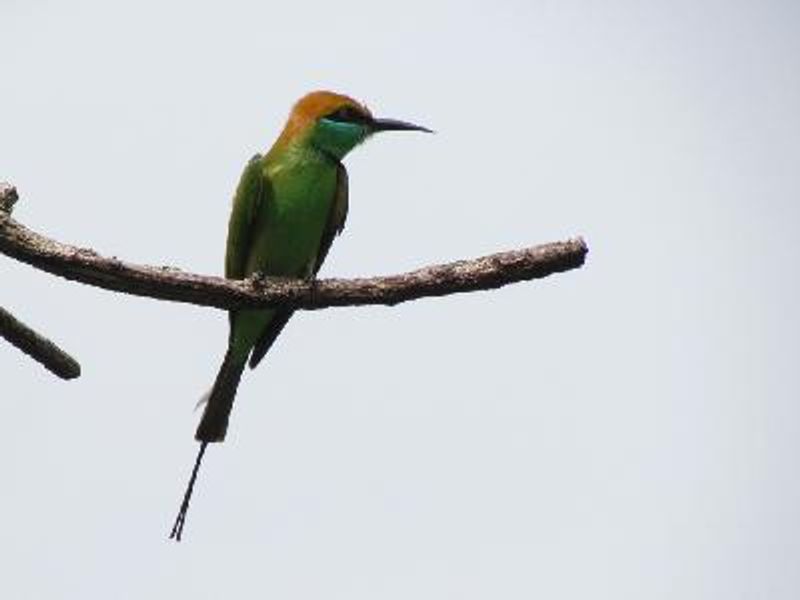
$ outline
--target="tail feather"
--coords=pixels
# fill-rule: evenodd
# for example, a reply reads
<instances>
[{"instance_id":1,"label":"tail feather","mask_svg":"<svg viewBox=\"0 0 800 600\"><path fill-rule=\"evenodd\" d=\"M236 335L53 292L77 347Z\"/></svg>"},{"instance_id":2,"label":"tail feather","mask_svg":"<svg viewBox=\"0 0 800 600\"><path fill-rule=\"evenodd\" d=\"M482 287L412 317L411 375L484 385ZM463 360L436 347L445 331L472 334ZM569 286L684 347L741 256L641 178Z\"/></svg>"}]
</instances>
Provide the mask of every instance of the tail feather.
<instances>
[{"instance_id":1,"label":"tail feather","mask_svg":"<svg viewBox=\"0 0 800 600\"><path fill-rule=\"evenodd\" d=\"M195 439L202 442L220 442L224 440L235 396L247 358L247 354L243 357L238 353L234 352L233 348L229 348L226 354L212 388L208 395L203 415L196 431Z\"/></svg>"}]
</instances>

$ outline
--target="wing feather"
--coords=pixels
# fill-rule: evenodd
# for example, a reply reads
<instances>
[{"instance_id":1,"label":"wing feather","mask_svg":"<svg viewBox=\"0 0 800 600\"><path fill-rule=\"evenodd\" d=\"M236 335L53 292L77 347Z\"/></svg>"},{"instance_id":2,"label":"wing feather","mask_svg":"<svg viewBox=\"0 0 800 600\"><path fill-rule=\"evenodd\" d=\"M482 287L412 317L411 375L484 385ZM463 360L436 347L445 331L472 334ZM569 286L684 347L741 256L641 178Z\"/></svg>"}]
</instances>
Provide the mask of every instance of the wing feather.
<instances>
[{"instance_id":1,"label":"wing feather","mask_svg":"<svg viewBox=\"0 0 800 600\"><path fill-rule=\"evenodd\" d=\"M243 279L246 275L246 266L253 236L256 217L262 204L268 201L269 190L263 170L263 159L261 155L257 154L248 162L238 184L229 221L225 263L225 277L232 279Z\"/></svg>"},{"instance_id":2,"label":"wing feather","mask_svg":"<svg viewBox=\"0 0 800 600\"><path fill-rule=\"evenodd\" d=\"M250 159L241 177L233 200L233 204L229 221L225 261L225 277L231 279L242 279L246 277L246 267L254 233L254 228L257 215L262 204L269 201L270 188L264 174L263 156L257 154ZM232 340L235 311L229 311L230 336Z\"/></svg>"}]
</instances>

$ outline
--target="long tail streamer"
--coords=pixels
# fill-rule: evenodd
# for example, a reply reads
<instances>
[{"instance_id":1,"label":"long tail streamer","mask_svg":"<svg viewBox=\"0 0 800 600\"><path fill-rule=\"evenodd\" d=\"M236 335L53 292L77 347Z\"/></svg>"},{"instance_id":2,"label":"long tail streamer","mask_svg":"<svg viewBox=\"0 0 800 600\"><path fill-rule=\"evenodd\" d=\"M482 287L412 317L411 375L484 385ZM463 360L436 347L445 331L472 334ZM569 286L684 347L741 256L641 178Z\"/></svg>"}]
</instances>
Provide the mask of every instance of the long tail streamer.
<instances>
[{"instance_id":1,"label":"long tail streamer","mask_svg":"<svg viewBox=\"0 0 800 600\"><path fill-rule=\"evenodd\" d=\"M185 525L186 517L188 511L191 498L198 473L208 442L201 442L200 447L181 505L170 534L169 538L177 541L181 540L183 529Z\"/></svg>"}]
</instances>

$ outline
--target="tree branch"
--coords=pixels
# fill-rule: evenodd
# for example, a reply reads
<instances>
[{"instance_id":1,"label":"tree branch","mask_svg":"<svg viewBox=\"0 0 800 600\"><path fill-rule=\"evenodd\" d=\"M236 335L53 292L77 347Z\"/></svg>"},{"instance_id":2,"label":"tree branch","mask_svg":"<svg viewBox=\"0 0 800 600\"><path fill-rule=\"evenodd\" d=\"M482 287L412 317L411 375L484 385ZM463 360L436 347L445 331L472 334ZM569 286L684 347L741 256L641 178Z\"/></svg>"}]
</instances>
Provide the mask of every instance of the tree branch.
<instances>
[{"instance_id":1,"label":"tree branch","mask_svg":"<svg viewBox=\"0 0 800 600\"><path fill-rule=\"evenodd\" d=\"M64 379L72 379L80 376L80 366L77 361L59 348L52 342L39 334L14 317L11 313L0 307L0 336L58 376ZM0 219L3 215L9 216L18 198L15 188L0 181Z\"/></svg>"},{"instance_id":2,"label":"tree branch","mask_svg":"<svg viewBox=\"0 0 800 600\"><path fill-rule=\"evenodd\" d=\"M123 262L114 257L103 257L93 250L63 244L31 231L0 210L0 252L37 268L68 279L111 290L136 295L226 309L280 305L300 309L319 309L336 306L392 305L419 298L498 288L511 283L539 278L580 267L584 262L588 249L584 241L580 238L489 255L479 258L426 267L398 275L351 279L325 279L309 282L294 279L274 278L235 280L187 273L171 267L154 267Z\"/></svg>"}]
</instances>

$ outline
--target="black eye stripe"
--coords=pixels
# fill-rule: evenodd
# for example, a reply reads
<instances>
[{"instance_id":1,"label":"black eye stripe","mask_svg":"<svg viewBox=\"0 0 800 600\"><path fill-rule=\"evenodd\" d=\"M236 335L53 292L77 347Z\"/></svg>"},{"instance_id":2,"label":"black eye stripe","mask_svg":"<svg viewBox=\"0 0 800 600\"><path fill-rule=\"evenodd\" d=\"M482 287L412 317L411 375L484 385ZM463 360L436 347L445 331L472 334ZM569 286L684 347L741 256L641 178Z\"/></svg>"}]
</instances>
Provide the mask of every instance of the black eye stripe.
<instances>
[{"instance_id":1,"label":"black eye stripe","mask_svg":"<svg viewBox=\"0 0 800 600\"><path fill-rule=\"evenodd\" d=\"M363 123L367 121L367 116L351 107L343 107L325 116L327 119L335 121L353 123Z\"/></svg>"}]
</instances>

